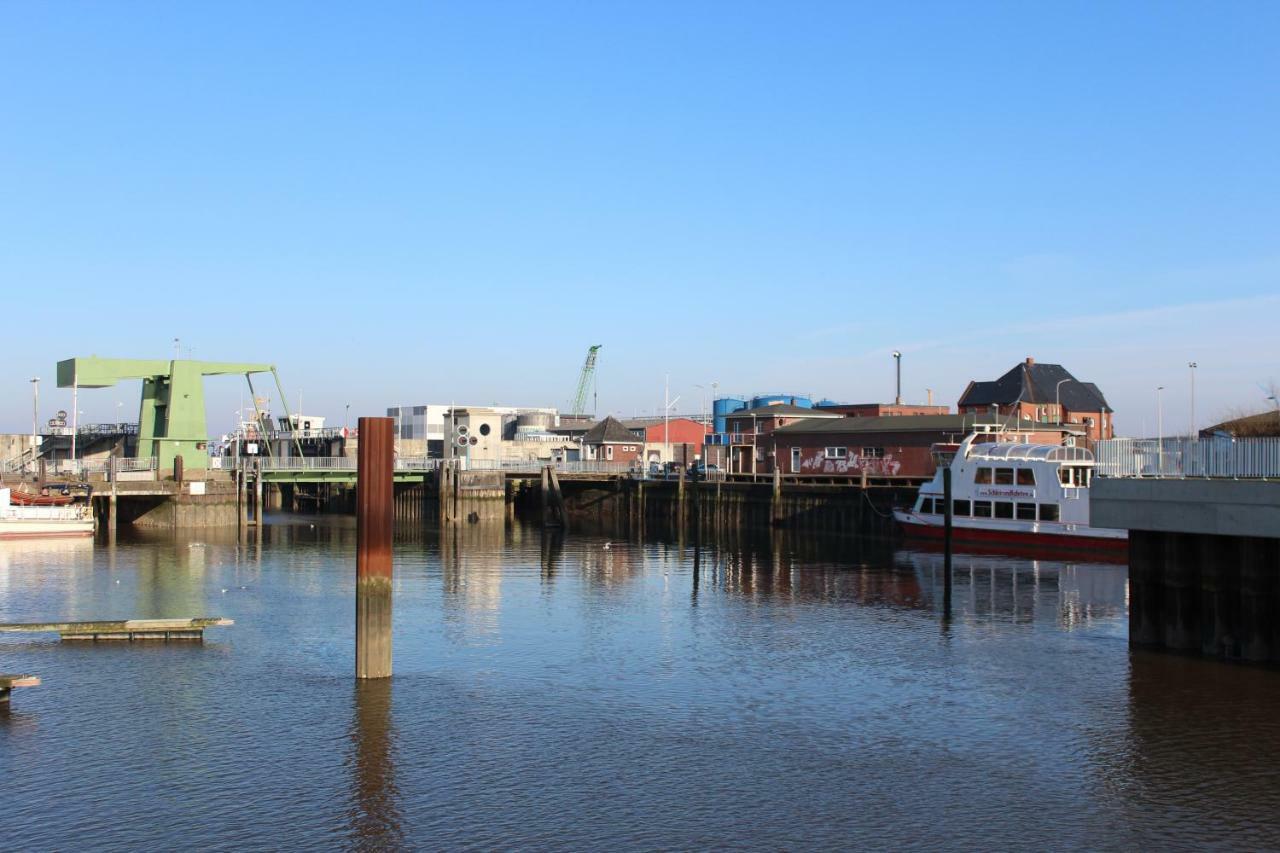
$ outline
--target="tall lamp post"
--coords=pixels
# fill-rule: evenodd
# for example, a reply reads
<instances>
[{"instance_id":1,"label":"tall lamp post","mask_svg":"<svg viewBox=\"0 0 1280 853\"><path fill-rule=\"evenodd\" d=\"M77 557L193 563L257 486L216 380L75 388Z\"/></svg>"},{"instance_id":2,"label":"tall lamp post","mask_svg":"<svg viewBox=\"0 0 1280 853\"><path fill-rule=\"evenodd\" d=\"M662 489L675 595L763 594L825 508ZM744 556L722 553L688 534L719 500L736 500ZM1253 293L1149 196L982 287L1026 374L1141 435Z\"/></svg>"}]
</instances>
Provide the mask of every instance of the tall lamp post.
<instances>
[{"instance_id":1,"label":"tall lamp post","mask_svg":"<svg viewBox=\"0 0 1280 853\"><path fill-rule=\"evenodd\" d=\"M895 405L902 405L901 388L901 364L902 352L894 350L892 355L895 360L896 368L896 384Z\"/></svg>"},{"instance_id":2,"label":"tall lamp post","mask_svg":"<svg viewBox=\"0 0 1280 853\"><path fill-rule=\"evenodd\" d=\"M1165 386L1158 386L1156 390L1157 392L1157 419L1158 447L1157 454L1158 458L1157 463L1157 476L1163 475L1163 436L1162 413L1162 393Z\"/></svg>"},{"instance_id":3,"label":"tall lamp post","mask_svg":"<svg viewBox=\"0 0 1280 853\"><path fill-rule=\"evenodd\" d=\"M1198 366L1197 362L1191 360L1188 365L1190 376L1190 419L1189 438L1193 440L1197 437L1195 410L1195 372Z\"/></svg>"},{"instance_id":4,"label":"tall lamp post","mask_svg":"<svg viewBox=\"0 0 1280 853\"><path fill-rule=\"evenodd\" d=\"M32 432L33 446L38 433L38 401L39 377L34 377L29 381L32 383L33 393L32 428Z\"/></svg>"}]
</instances>

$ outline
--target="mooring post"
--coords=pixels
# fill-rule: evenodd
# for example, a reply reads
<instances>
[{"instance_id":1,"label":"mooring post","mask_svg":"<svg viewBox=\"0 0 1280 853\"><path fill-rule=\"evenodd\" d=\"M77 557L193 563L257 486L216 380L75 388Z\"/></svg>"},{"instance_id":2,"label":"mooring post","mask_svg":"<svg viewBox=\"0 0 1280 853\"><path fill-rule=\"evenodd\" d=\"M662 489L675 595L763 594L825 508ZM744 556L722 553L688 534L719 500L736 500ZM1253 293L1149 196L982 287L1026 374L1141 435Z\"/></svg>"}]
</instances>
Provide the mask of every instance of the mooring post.
<instances>
[{"instance_id":1,"label":"mooring post","mask_svg":"<svg viewBox=\"0 0 1280 853\"><path fill-rule=\"evenodd\" d=\"M392 675L392 561L393 519L393 419L388 417L361 417L358 422L359 434L357 489L357 554L355 658L357 678L386 678Z\"/></svg>"},{"instance_id":2,"label":"mooring post","mask_svg":"<svg viewBox=\"0 0 1280 853\"><path fill-rule=\"evenodd\" d=\"M255 493L254 505L255 527L255 537L260 541L263 535L264 517L264 489L261 458L256 458L255 463L254 485Z\"/></svg>"},{"instance_id":3,"label":"mooring post","mask_svg":"<svg viewBox=\"0 0 1280 853\"><path fill-rule=\"evenodd\" d=\"M560 484L554 465L549 465L547 468L549 474L553 509L555 514L555 523L561 527L567 527L567 514Z\"/></svg>"},{"instance_id":4,"label":"mooring post","mask_svg":"<svg viewBox=\"0 0 1280 853\"><path fill-rule=\"evenodd\" d=\"M248 503L246 470L243 457L238 457L237 462L237 468L236 475L238 523L239 531L243 534L248 525Z\"/></svg>"},{"instance_id":5,"label":"mooring post","mask_svg":"<svg viewBox=\"0 0 1280 853\"><path fill-rule=\"evenodd\" d=\"M948 619L951 613L952 591L952 541L953 519L952 482L952 470L948 467L943 469L944 530L944 614Z\"/></svg>"},{"instance_id":6,"label":"mooring post","mask_svg":"<svg viewBox=\"0 0 1280 853\"><path fill-rule=\"evenodd\" d=\"M551 526L550 487L550 466L543 466L541 472L541 488L540 492L542 513L542 524L544 528Z\"/></svg>"},{"instance_id":7,"label":"mooring post","mask_svg":"<svg viewBox=\"0 0 1280 853\"><path fill-rule=\"evenodd\" d=\"M117 515L118 511L117 488L117 458L113 454L108 461L108 475L110 479L111 489L108 501L107 533L109 542L114 544L116 537L118 520Z\"/></svg>"},{"instance_id":8,"label":"mooring post","mask_svg":"<svg viewBox=\"0 0 1280 853\"><path fill-rule=\"evenodd\" d=\"M782 506L782 497L781 474L780 468L775 465L773 473L773 484L771 506L771 522L773 526L781 526L783 517Z\"/></svg>"}]
</instances>

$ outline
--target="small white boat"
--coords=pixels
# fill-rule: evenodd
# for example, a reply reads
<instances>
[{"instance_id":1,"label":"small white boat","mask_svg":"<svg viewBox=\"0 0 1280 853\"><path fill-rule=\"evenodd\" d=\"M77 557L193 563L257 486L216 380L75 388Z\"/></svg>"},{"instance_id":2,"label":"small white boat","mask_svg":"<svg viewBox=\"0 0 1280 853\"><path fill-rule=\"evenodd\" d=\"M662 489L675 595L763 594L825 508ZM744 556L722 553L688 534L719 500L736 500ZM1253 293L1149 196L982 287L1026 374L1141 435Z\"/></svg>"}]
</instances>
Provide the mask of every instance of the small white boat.
<instances>
[{"instance_id":1,"label":"small white boat","mask_svg":"<svg viewBox=\"0 0 1280 853\"><path fill-rule=\"evenodd\" d=\"M95 531L95 521L90 506L83 504L52 506L31 506L12 503L10 488L0 488L0 539L44 538L74 536L92 536Z\"/></svg>"},{"instance_id":2,"label":"small white boat","mask_svg":"<svg viewBox=\"0 0 1280 853\"><path fill-rule=\"evenodd\" d=\"M932 480L922 485L916 501L910 510L894 510L894 516L908 536L938 540L944 537L943 469L949 466L952 473L952 537L955 542L1025 545L1093 551L1122 551L1127 549L1127 531L1091 527L1089 523L1089 490L1095 462L1088 449L1059 445L977 441L991 436L974 433L961 442L950 459L941 462Z\"/></svg>"}]
</instances>

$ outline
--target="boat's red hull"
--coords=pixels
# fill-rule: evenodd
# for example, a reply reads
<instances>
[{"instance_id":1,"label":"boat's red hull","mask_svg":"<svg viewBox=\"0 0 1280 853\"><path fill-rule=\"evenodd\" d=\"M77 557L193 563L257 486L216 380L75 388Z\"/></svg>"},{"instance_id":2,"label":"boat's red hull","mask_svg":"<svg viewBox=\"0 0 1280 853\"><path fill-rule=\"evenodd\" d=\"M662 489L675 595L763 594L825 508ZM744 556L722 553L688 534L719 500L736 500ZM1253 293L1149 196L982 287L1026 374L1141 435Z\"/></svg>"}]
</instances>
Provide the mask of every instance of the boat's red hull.
<instances>
[{"instance_id":1,"label":"boat's red hull","mask_svg":"<svg viewBox=\"0 0 1280 853\"><path fill-rule=\"evenodd\" d=\"M1035 547L1061 552L1104 552L1110 555L1125 555L1128 550L1128 539L1085 536L1070 536L1028 531L996 530L983 528L953 527L952 536L953 543L970 543L982 545L1007 545L1022 548ZM941 542L944 538L944 528L938 526L898 521L908 537Z\"/></svg>"}]
</instances>

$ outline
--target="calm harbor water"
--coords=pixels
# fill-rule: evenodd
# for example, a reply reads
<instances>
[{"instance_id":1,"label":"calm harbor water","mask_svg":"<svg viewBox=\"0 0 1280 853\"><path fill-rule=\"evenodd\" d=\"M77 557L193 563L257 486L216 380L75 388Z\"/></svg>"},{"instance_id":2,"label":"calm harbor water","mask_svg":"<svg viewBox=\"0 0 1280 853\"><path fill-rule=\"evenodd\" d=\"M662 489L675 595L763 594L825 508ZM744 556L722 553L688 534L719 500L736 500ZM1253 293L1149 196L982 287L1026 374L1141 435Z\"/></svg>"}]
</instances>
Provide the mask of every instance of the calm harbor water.
<instances>
[{"instance_id":1,"label":"calm harbor water","mask_svg":"<svg viewBox=\"0 0 1280 853\"><path fill-rule=\"evenodd\" d=\"M129 540L111 548L86 542L0 543L0 621L214 615L233 617L235 627L211 631L206 644L59 644L54 638L0 637L0 671L38 673L45 685L15 692L12 710L0 713L0 807L8 849L337 848L777 849L797 848L1131 849L1137 846L1263 848L1280 843L1280 672L1129 651L1126 636L1126 569L1122 566L959 555L951 621L940 618L941 556L849 540L821 542L782 535L702 545L660 538L631 543L587 535L550 539L535 528L465 527L450 535L404 529L395 559L395 679L358 686L353 679L354 526L350 519L279 517L260 546L211 533Z\"/></svg>"}]
</instances>

